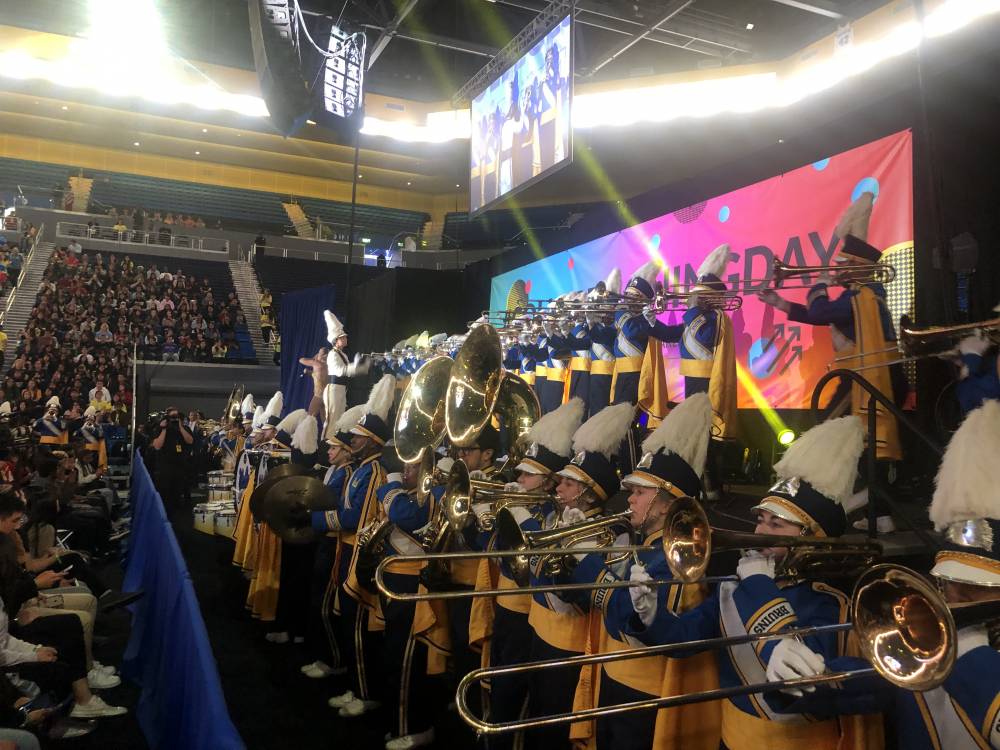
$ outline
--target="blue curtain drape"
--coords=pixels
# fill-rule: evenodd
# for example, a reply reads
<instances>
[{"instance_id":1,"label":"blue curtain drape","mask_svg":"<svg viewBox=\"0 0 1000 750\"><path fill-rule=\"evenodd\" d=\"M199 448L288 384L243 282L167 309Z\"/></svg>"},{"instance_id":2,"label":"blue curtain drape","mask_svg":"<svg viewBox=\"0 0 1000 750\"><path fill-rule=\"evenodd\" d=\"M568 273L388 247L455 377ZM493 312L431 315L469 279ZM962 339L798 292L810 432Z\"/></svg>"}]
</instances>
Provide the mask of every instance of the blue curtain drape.
<instances>
[{"instance_id":1,"label":"blue curtain drape","mask_svg":"<svg viewBox=\"0 0 1000 750\"><path fill-rule=\"evenodd\" d=\"M298 361L300 357L313 355L322 346L328 346L326 339L326 328L323 313L326 309L334 310L335 290L333 284L304 290L284 293L281 298L279 328L281 335L281 388L284 398L284 413L307 407L312 395L312 378L302 376L303 368Z\"/></svg>"},{"instance_id":2,"label":"blue curtain drape","mask_svg":"<svg viewBox=\"0 0 1000 750\"><path fill-rule=\"evenodd\" d=\"M133 517L123 587L124 591L145 590L145 596L132 605L133 621L128 645L123 659L122 674L140 686L141 692L135 714L149 745L153 750L241 750L245 747L229 717L214 658L196 596L182 555L160 498L138 452L133 466L130 496Z\"/></svg>"}]
</instances>

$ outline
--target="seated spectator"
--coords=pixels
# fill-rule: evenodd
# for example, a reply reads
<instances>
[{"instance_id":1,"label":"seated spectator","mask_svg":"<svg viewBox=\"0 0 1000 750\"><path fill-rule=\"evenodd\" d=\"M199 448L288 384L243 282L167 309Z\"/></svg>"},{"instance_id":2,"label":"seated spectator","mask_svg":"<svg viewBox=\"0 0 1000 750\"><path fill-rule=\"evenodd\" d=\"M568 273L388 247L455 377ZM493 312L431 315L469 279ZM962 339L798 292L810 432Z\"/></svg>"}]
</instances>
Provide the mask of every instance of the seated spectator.
<instances>
[{"instance_id":1,"label":"seated spectator","mask_svg":"<svg viewBox=\"0 0 1000 750\"><path fill-rule=\"evenodd\" d=\"M161 348L162 354L162 361L166 362L171 361L178 361L180 348L174 338L172 330L168 330L165 334L165 339Z\"/></svg>"},{"instance_id":2,"label":"seated spectator","mask_svg":"<svg viewBox=\"0 0 1000 750\"><path fill-rule=\"evenodd\" d=\"M211 348L211 355L213 360L224 360L227 355L227 347L220 342L222 341L216 341Z\"/></svg>"},{"instance_id":3,"label":"seated spectator","mask_svg":"<svg viewBox=\"0 0 1000 750\"><path fill-rule=\"evenodd\" d=\"M94 335L95 341L99 344L108 344L114 342L114 335L110 329L107 321L100 323L100 328Z\"/></svg>"}]
</instances>

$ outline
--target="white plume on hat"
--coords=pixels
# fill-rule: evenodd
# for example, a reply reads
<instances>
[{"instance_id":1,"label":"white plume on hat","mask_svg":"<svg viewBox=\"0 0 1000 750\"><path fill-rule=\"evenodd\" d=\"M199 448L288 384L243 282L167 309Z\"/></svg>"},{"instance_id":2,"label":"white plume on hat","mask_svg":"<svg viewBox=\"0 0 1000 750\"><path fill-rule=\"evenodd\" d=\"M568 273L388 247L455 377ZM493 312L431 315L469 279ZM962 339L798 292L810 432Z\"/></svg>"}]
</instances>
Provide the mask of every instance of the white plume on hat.
<instances>
[{"instance_id":1,"label":"white plume on hat","mask_svg":"<svg viewBox=\"0 0 1000 750\"><path fill-rule=\"evenodd\" d=\"M299 422L293 433L291 446L304 454L308 455L314 453L318 450L318 424L316 418L303 411L304 417Z\"/></svg>"},{"instance_id":2,"label":"white plume on hat","mask_svg":"<svg viewBox=\"0 0 1000 750\"><path fill-rule=\"evenodd\" d=\"M620 268L615 267L609 273L605 281L605 285L607 292L617 295L621 295L622 277Z\"/></svg>"},{"instance_id":3,"label":"white plume on hat","mask_svg":"<svg viewBox=\"0 0 1000 750\"><path fill-rule=\"evenodd\" d=\"M455 460L448 456L439 458L436 465L439 470L446 475L450 472L454 465Z\"/></svg>"},{"instance_id":4,"label":"white plume on hat","mask_svg":"<svg viewBox=\"0 0 1000 750\"><path fill-rule=\"evenodd\" d=\"M690 396L669 412L662 422L642 443L642 453L653 453L668 451L676 454L690 466L699 477L703 474L706 461L712 421L713 417L710 399L706 393L700 393Z\"/></svg>"},{"instance_id":5,"label":"white plume on hat","mask_svg":"<svg viewBox=\"0 0 1000 750\"><path fill-rule=\"evenodd\" d=\"M336 432L346 432L357 425L360 420L365 413L366 404L359 404L346 410L337 421L334 427Z\"/></svg>"},{"instance_id":6,"label":"white plume on hat","mask_svg":"<svg viewBox=\"0 0 1000 750\"><path fill-rule=\"evenodd\" d=\"M571 456L573 437L575 432L580 428L583 416L584 404L580 398L574 398L556 409L545 414L532 426L526 436L526 440L531 443L538 443L560 456Z\"/></svg>"},{"instance_id":7,"label":"white plume on hat","mask_svg":"<svg viewBox=\"0 0 1000 750\"><path fill-rule=\"evenodd\" d=\"M366 404L364 413L369 414L373 414L381 418L383 421L386 420L393 404L395 393L395 379L393 375L386 374L373 386Z\"/></svg>"},{"instance_id":8,"label":"white plume on hat","mask_svg":"<svg viewBox=\"0 0 1000 750\"><path fill-rule=\"evenodd\" d=\"M632 274L632 278L641 278L648 282L651 286L655 288L657 283L657 278L661 270L659 263L656 261L649 261L641 266Z\"/></svg>"},{"instance_id":9,"label":"white plume on hat","mask_svg":"<svg viewBox=\"0 0 1000 750\"><path fill-rule=\"evenodd\" d=\"M1000 519L1000 501L997 494L1000 481L1000 400L985 400L982 405L968 414L948 444L936 478L936 487L928 513L936 528L941 529L956 521L979 519Z\"/></svg>"},{"instance_id":10,"label":"white plume on hat","mask_svg":"<svg viewBox=\"0 0 1000 750\"><path fill-rule=\"evenodd\" d=\"M9 415L12 413L12 409L10 401L4 401L0 406L0 415Z\"/></svg>"},{"instance_id":11,"label":"white plume on hat","mask_svg":"<svg viewBox=\"0 0 1000 750\"><path fill-rule=\"evenodd\" d=\"M615 453L622 441L634 417L635 407L629 402L606 407L588 419L576 432L573 437L573 450L577 453L586 451L599 453L609 458Z\"/></svg>"},{"instance_id":12,"label":"white plume on hat","mask_svg":"<svg viewBox=\"0 0 1000 750\"><path fill-rule=\"evenodd\" d=\"M874 194L866 191L844 211L835 229L835 234L842 240L849 234L863 241L867 241L869 224L872 212L874 200Z\"/></svg>"},{"instance_id":13,"label":"white plume on hat","mask_svg":"<svg viewBox=\"0 0 1000 750\"><path fill-rule=\"evenodd\" d=\"M265 421L265 410L263 405L257 405L254 411L252 421L252 429L257 430L261 428Z\"/></svg>"},{"instance_id":14,"label":"white plume on hat","mask_svg":"<svg viewBox=\"0 0 1000 750\"><path fill-rule=\"evenodd\" d=\"M61 405L60 399L56 396L51 396L46 402L46 407L60 407Z\"/></svg>"},{"instance_id":15,"label":"white plume on hat","mask_svg":"<svg viewBox=\"0 0 1000 750\"><path fill-rule=\"evenodd\" d=\"M334 344L338 338L346 334L346 330L341 322L334 313L329 310L324 310L324 318L327 329L327 340L330 344Z\"/></svg>"},{"instance_id":16,"label":"white plume on hat","mask_svg":"<svg viewBox=\"0 0 1000 750\"><path fill-rule=\"evenodd\" d=\"M442 344L446 341L448 337L448 333L438 333L428 339L428 345L433 347Z\"/></svg>"},{"instance_id":17,"label":"white plume on hat","mask_svg":"<svg viewBox=\"0 0 1000 750\"><path fill-rule=\"evenodd\" d=\"M864 429L860 418L856 416L847 416L820 423L804 433L791 444L784 456L774 467L777 476L784 479L799 478L808 482L815 489L828 498L842 504L852 491L857 474L857 462L864 448Z\"/></svg>"},{"instance_id":18,"label":"white plume on hat","mask_svg":"<svg viewBox=\"0 0 1000 750\"><path fill-rule=\"evenodd\" d=\"M241 403L240 409L240 413L243 414L254 412L255 406L254 398L252 393L247 393Z\"/></svg>"},{"instance_id":19,"label":"white plume on hat","mask_svg":"<svg viewBox=\"0 0 1000 750\"><path fill-rule=\"evenodd\" d=\"M700 278L709 274L717 276L721 279L729 263L730 247L729 243L724 243L713 250L705 259L699 267L697 271L697 277Z\"/></svg>"},{"instance_id":20,"label":"white plume on hat","mask_svg":"<svg viewBox=\"0 0 1000 750\"><path fill-rule=\"evenodd\" d=\"M279 389L270 399L265 409L265 420L270 418L279 416L283 408L283 394Z\"/></svg>"},{"instance_id":21,"label":"white plume on hat","mask_svg":"<svg viewBox=\"0 0 1000 750\"><path fill-rule=\"evenodd\" d=\"M276 430L286 432L293 435L298 426L307 415L306 409L298 409L291 412L282 419L277 425Z\"/></svg>"},{"instance_id":22,"label":"white plume on hat","mask_svg":"<svg viewBox=\"0 0 1000 750\"><path fill-rule=\"evenodd\" d=\"M95 417L97 413L96 409L93 405L89 405L82 415L85 417Z\"/></svg>"}]
</instances>

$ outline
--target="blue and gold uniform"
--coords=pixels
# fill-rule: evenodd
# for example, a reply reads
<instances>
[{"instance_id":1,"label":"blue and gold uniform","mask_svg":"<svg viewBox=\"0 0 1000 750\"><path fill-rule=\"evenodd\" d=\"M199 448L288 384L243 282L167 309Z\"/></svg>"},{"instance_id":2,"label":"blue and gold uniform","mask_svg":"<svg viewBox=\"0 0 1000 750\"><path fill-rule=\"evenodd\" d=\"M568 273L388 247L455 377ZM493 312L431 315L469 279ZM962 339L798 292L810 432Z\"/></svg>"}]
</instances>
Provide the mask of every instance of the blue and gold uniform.
<instances>
[{"instance_id":1,"label":"blue and gold uniform","mask_svg":"<svg viewBox=\"0 0 1000 750\"><path fill-rule=\"evenodd\" d=\"M565 392L567 401L573 398L580 398L586 407L589 397L589 383L591 367L591 349L592 343L590 338L589 327L586 323L581 321L576 323L567 335L557 335L550 338L551 345L559 352L570 352L568 382Z\"/></svg>"},{"instance_id":2,"label":"blue and gold uniform","mask_svg":"<svg viewBox=\"0 0 1000 750\"><path fill-rule=\"evenodd\" d=\"M67 422L51 412L36 420L33 426L33 431L38 438L39 444L53 447L68 445L69 439Z\"/></svg>"},{"instance_id":3,"label":"blue and gold uniform","mask_svg":"<svg viewBox=\"0 0 1000 750\"><path fill-rule=\"evenodd\" d=\"M971 352L961 354L961 362L965 369L965 375L956 383L956 395L963 415L982 405L986 399L1000 399L1000 357L995 352L979 354Z\"/></svg>"}]
</instances>

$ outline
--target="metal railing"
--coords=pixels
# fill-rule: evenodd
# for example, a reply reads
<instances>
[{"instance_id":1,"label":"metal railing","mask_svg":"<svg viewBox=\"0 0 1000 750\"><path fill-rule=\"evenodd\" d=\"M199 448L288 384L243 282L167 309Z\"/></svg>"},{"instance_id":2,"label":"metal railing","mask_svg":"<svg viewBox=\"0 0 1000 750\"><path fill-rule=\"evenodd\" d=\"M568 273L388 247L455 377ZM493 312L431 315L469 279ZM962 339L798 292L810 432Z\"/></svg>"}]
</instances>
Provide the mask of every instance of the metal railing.
<instances>
[{"instance_id":1,"label":"metal railing","mask_svg":"<svg viewBox=\"0 0 1000 750\"><path fill-rule=\"evenodd\" d=\"M0 231L9 232L21 233L23 228L23 220L13 214L0 219Z\"/></svg>"},{"instance_id":2,"label":"metal railing","mask_svg":"<svg viewBox=\"0 0 1000 750\"><path fill-rule=\"evenodd\" d=\"M56 226L56 236L107 241L125 245L141 245L178 248L217 253L229 253L229 240L203 237L154 231L148 232L141 230L116 230L112 227L97 226L80 223L58 222ZM206 238L210 243L218 243L220 247L205 247Z\"/></svg>"},{"instance_id":3,"label":"metal railing","mask_svg":"<svg viewBox=\"0 0 1000 750\"><path fill-rule=\"evenodd\" d=\"M240 259L253 263L258 253L262 251L265 256L273 257L292 258L311 260L322 260L341 263L348 263L348 257L347 253L332 253L282 247L271 245L260 245L252 244L246 248L242 245L238 245L238 255ZM356 256L355 263L357 263L360 256Z\"/></svg>"},{"instance_id":4,"label":"metal railing","mask_svg":"<svg viewBox=\"0 0 1000 750\"><path fill-rule=\"evenodd\" d=\"M44 222L38 229L33 242L31 246L24 255L22 262L22 266L16 284L9 294L3 311L0 315L0 325L5 324L10 310L16 298L17 293L27 276L31 259L33 258L35 249L40 241L43 235L45 227Z\"/></svg>"}]
</instances>

